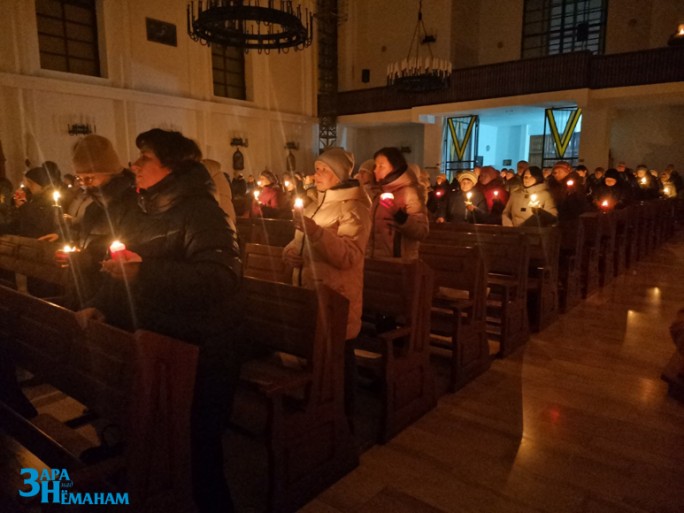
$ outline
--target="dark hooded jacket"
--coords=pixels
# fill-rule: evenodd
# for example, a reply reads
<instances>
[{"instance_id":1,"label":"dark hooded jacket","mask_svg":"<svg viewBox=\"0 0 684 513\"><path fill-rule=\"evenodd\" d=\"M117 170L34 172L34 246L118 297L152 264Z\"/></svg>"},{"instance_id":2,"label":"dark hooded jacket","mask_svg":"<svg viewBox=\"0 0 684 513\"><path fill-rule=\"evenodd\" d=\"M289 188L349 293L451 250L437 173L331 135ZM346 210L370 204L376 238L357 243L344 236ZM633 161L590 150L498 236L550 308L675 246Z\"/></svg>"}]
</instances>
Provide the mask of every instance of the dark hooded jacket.
<instances>
[{"instance_id":1,"label":"dark hooded jacket","mask_svg":"<svg viewBox=\"0 0 684 513\"><path fill-rule=\"evenodd\" d=\"M127 212L115 230L117 238L125 244L127 249L142 256L138 277L127 289L126 284L108 276L91 304L106 314L108 322L128 330L140 328L165 334L200 346L200 364L222 367L234 361L233 345L242 314L241 285L242 270L236 232L226 219L210 191L211 178L203 165L189 160L152 187L138 193L138 207Z\"/></svg>"}]
</instances>

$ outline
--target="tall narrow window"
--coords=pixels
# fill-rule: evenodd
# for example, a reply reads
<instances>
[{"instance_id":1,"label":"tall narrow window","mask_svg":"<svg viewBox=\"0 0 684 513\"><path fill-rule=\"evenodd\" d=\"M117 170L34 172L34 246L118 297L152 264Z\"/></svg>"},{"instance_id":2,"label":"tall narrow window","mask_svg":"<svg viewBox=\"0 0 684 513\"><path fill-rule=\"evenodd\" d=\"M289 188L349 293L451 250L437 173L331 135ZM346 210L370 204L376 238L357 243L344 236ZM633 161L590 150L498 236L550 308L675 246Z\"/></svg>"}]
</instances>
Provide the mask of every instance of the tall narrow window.
<instances>
[{"instance_id":1,"label":"tall narrow window","mask_svg":"<svg viewBox=\"0 0 684 513\"><path fill-rule=\"evenodd\" d=\"M94 76L100 76L100 65L98 43L97 18L96 13L95 0L35 0L36 10L41 68L47 69Z\"/></svg>"},{"instance_id":2,"label":"tall narrow window","mask_svg":"<svg viewBox=\"0 0 684 513\"><path fill-rule=\"evenodd\" d=\"M606 0L525 0L522 45L522 58L527 58L566 53L585 50L600 54L604 51L606 20Z\"/></svg>"},{"instance_id":3,"label":"tall narrow window","mask_svg":"<svg viewBox=\"0 0 684 513\"><path fill-rule=\"evenodd\" d=\"M214 95L223 97L239 99L246 99L245 84L245 75L244 52L238 48L230 47L226 47L216 44L211 45L212 53L212 67L213 75Z\"/></svg>"}]
</instances>

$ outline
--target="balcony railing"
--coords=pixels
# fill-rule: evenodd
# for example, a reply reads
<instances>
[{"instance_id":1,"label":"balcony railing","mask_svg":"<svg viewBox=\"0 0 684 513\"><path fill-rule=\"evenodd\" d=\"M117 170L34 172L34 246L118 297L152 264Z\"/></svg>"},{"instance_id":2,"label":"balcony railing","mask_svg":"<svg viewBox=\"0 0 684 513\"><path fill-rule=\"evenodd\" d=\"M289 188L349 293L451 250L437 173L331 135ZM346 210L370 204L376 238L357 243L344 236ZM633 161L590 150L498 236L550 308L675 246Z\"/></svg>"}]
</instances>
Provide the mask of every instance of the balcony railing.
<instances>
[{"instance_id":1,"label":"balcony railing","mask_svg":"<svg viewBox=\"0 0 684 513\"><path fill-rule=\"evenodd\" d=\"M594 56L589 52L579 52L455 70L452 75L450 87L444 90L426 93L405 93L386 87L341 92L334 96L319 96L319 115L347 115L392 110L399 110L419 106L503 97L582 88L598 89L680 81L684 80L684 48L674 47L619 54Z\"/></svg>"}]
</instances>

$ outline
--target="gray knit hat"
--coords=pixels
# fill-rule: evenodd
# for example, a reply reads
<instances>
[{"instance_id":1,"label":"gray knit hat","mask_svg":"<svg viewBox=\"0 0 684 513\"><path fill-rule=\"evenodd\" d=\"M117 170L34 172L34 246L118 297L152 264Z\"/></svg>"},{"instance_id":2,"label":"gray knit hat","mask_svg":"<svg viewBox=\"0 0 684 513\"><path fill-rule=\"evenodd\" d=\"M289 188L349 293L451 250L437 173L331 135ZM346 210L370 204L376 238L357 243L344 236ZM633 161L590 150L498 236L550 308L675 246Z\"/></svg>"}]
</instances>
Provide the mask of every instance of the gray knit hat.
<instances>
[{"instance_id":1,"label":"gray knit hat","mask_svg":"<svg viewBox=\"0 0 684 513\"><path fill-rule=\"evenodd\" d=\"M346 151L341 148L332 148L327 150L317 157L316 161L322 162L331 168L340 181L343 182L350 179L354 164L354 157L352 153Z\"/></svg>"}]
</instances>

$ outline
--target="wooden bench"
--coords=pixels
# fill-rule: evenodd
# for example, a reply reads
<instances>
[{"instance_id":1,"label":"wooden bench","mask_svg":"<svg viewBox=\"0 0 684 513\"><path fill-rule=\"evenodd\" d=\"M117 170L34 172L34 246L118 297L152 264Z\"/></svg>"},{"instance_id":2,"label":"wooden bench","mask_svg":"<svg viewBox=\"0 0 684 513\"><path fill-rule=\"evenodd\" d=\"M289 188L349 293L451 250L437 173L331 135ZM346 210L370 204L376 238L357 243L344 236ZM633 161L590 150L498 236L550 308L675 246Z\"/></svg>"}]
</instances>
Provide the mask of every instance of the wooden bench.
<instances>
[{"instance_id":1,"label":"wooden bench","mask_svg":"<svg viewBox=\"0 0 684 513\"><path fill-rule=\"evenodd\" d=\"M283 247L277 246L271 246L264 244L246 243L244 249L244 275L253 278L281 283L292 284L292 279L291 272L284 263L282 259L282 255Z\"/></svg>"},{"instance_id":2,"label":"wooden bench","mask_svg":"<svg viewBox=\"0 0 684 513\"><path fill-rule=\"evenodd\" d=\"M512 353L529 339L529 321L527 311L527 290L529 259L529 244L526 236L521 233L511 233L463 232L451 225L440 225L444 228L431 230L426 243L478 247L488 272L487 283L489 290L486 306L488 336L500 342L498 356L504 357Z\"/></svg>"},{"instance_id":3,"label":"wooden bench","mask_svg":"<svg viewBox=\"0 0 684 513\"><path fill-rule=\"evenodd\" d=\"M294 225L292 220L280 219L256 218L238 218L236 223L238 234L243 245L247 243L253 243L283 247L289 243L294 237Z\"/></svg>"},{"instance_id":4,"label":"wooden bench","mask_svg":"<svg viewBox=\"0 0 684 513\"><path fill-rule=\"evenodd\" d=\"M64 246L64 244L41 241L37 239L12 235L1 235L0 240L0 269L5 270L5 278L2 284L39 297L53 297L62 295L72 286L73 281L69 268L59 266L55 259L55 252Z\"/></svg>"},{"instance_id":5,"label":"wooden bench","mask_svg":"<svg viewBox=\"0 0 684 513\"><path fill-rule=\"evenodd\" d=\"M435 276L433 290L430 329L430 341L433 347L449 351L451 363L450 391L456 391L489 368L491 361L486 333L485 307L486 295L486 269L478 248L428 244L423 243L420 247L420 257L433 271Z\"/></svg>"},{"instance_id":6,"label":"wooden bench","mask_svg":"<svg viewBox=\"0 0 684 513\"><path fill-rule=\"evenodd\" d=\"M580 220L576 219L559 224L561 235L559 269L559 308L561 313L565 313L581 302L582 296L581 287L582 257L584 242L584 227Z\"/></svg>"},{"instance_id":7,"label":"wooden bench","mask_svg":"<svg viewBox=\"0 0 684 513\"><path fill-rule=\"evenodd\" d=\"M497 225L491 225L477 224L473 225L463 224L450 225L449 229L460 231L484 233L516 234L521 233L526 236L529 247L528 293L527 298L530 328L533 332L537 332L547 327L557 318L559 311L558 282L561 235L558 227L505 227ZM444 224L433 224L430 229L435 230L444 229Z\"/></svg>"},{"instance_id":8,"label":"wooden bench","mask_svg":"<svg viewBox=\"0 0 684 513\"><path fill-rule=\"evenodd\" d=\"M580 220L583 226L584 236L584 242L582 250L581 277L581 283L582 297L585 298L597 291L599 287L599 264L601 248L602 226L599 222L598 213L588 212L580 215Z\"/></svg>"},{"instance_id":9,"label":"wooden bench","mask_svg":"<svg viewBox=\"0 0 684 513\"><path fill-rule=\"evenodd\" d=\"M376 377L381 386L382 411L379 440L384 443L426 413L436 405L436 394L430 362L429 328L431 301L433 290L433 273L426 264L418 260L404 262L392 259L366 260L364 271L363 314L365 321L356 343L357 363L360 369Z\"/></svg>"},{"instance_id":10,"label":"wooden bench","mask_svg":"<svg viewBox=\"0 0 684 513\"><path fill-rule=\"evenodd\" d=\"M599 249L599 284L602 288L607 285L613 280L614 276L616 236L616 218L613 212L599 212L597 215L601 235Z\"/></svg>"},{"instance_id":11,"label":"wooden bench","mask_svg":"<svg viewBox=\"0 0 684 513\"><path fill-rule=\"evenodd\" d=\"M232 422L240 431L261 439L266 444L269 462L269 512L294 511L309 501L358 465L358 455L344 410L344 347L347 321L348 301L342 296L323 285L313 290L246 277L243 281L247 307L246 316L246 332L254 354L242 366L240 387L237 394Z\"/></svg>"},{"instance_id":12,"label":"wooden bench","mask_svg":"<svg viewBox=\"0 0 684 513\"><path fill-rule=\"evenodd\" d=\"M612 212L615 222L615 239L613 263L613 275L616 277L624 273L627 267L627 257L629 238L629 219L630 211L626 208L617 209Z\"/></svg>"},{"instance_id":13,"label":"wooden bench","mask_svg":"<svg viewBox=\"0 0 684 513\"><path fill-rule=\"evenodd\" d=\"M34 379L49 384L120 428L123 439L122 454L88 465L83 450L93 445L66 424L43 413L28 421L5 404L0 404L2 427L49 465L67 469L75 483L74 492L90 490L128 492L136 511L183 511L192 506L190 484L190 417L198 349L194 346L149 332L139 331L133 334L93 320L85 330L81 330L73 312L48 302L0 286L0 321L3 349L11 355L16 364L34 374Z\"/></svg>"}]
</instances>

